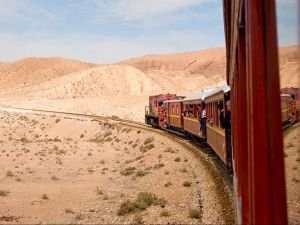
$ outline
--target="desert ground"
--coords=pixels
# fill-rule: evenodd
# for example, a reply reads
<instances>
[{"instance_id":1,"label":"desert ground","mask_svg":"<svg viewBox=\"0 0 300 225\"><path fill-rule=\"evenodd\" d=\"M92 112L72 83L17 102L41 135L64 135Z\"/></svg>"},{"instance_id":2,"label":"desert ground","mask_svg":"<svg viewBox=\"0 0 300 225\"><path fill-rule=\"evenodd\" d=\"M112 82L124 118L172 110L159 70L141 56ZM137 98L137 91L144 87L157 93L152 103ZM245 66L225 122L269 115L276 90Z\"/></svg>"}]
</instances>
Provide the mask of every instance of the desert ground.
<instances>
[{"instance_id":1,"label":"desert ground","mask_svg":"<svg viewBox=\"0 0 300 225\"><path fill-rule=\"evenodd\" d=\"M111 121L96 121L91 119L50 115L42 115L13 110L1 109L0 114L1 123L0 138L0 223L84 223L118 223L139 223L144 222L150 224L170 223L197 224L201 223L210 224L229 223L233 221L232 204L226 205L219 199L220 191L230 199L230 191L215 181L208 170L216 170L212 165L208 166L183 146L169 137L142 129L134 128ZM203 153L198 152L200 158L209 164L209 160Z\"/></svg>"},{"instance_id":2,"label":"desert ground","mask_svg":"<svg viewBox=\"0 0 300 225\"><path fill-rule=\"evenodd\" d=\"M294 224L300 224L300 175L299 171L300 167L300 122L287 130L284 134L285 167L286 171L286 181L287 195L288 211L289 223Z\"/></svg>"}]
</instances>

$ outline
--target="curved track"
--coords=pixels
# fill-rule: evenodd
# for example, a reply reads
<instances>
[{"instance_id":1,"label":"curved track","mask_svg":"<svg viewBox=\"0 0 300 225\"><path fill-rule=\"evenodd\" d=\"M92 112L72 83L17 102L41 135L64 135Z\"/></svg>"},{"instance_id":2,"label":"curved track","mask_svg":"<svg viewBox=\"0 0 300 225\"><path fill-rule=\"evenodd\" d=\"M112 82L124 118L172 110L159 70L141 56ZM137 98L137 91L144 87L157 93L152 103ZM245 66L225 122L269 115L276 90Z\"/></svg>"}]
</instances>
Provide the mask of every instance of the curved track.
<instances>
[{"instance_id":1,"label":"curved track","mask_svg":"<svg viewBox=\"0 0 300 225\"><path fill-rule=\"evenodd\" d=\"M103 122L104 121L108 123L118 122L120 124L131 127L145 130L165 136L180 144L185 148L193 153L196 158L202 163L213 178L217 184L217 186L225 186L228 191L228 194L226 194L220 189L215 189L219 197L219 201L223 208L225 208L223 217L229 224L233 222L233 205L232 199L233 193L233 186L232 177L224 165L214 153L209 146L204 145L178 135L175 133L167 132L163 130L153 128L149 125L140 122L122 119L115 117L97 116L99 115L86 114L71 112L67 112L50 110L32 109L16 107L10 107L1 105L0 108L8 110L17 110L23 112L38 114L53 114L71 118L87 118L91 119L95 121ZM226 215L225 211L232 211L232 215L227 214Z\"/></svg>"}]
</instances>

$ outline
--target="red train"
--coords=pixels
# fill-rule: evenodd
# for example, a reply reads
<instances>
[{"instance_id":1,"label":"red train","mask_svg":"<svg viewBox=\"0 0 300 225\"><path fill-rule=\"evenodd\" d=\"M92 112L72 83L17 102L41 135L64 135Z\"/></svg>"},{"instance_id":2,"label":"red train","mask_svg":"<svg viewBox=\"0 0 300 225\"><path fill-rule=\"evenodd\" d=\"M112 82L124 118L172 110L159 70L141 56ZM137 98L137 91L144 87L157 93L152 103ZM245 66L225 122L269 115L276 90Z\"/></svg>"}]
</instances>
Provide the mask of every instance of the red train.
<instances>
[{"instance_id":1,"label":"red train","mask_svg":"<svg viewBox=\"0 0 300 225\"><path fill-rule=\"evenodd\" d=\"M237 224L288 224L287 212L282 130L282 120L284 116L281 111L281 105L288 100L289 96L280 98L279 71L276 13L275 0L223 0L223 7L226 53L226 80L230 88L230 93L217 93L206 98L196 98L170 102L166 105L169 115L166 119L160 117L162 124L178 129L183 127L185 132L196 135L200 125L198 121L202 110L207 114L206 129L201 130L200 138L206 138L225 164L229 164L229 155L226 151L226 130L224 136L217 117L217 107L222 99L225 112L227 105L230 106L230 113L232 117L230 133L231 134L232 158L234 185L235 219ZM217 134L223 138L225 145L218 144ZM291 115L298 104L294 100ZM230 97L230 104L224 104L224 102ZM179 112L184 113L182 117Z\"/></svg>"},{"instance_id":2,"label":"red train","mask_svg":"<svg viewBox=\"0 0 300 225\"><path fill-rule=\"evenodd\" d=\"M228 168L232 167L231 133L230 126L231 121L229 121L225 116L230 114L229 104L230 100L230 87L226 85L221 87L208 89L187 97L177 96L174 94L162 94L149 97L149 106L145 106L145 122L150 125L188 136L191 136L200 142L204 142L208 143L221 160ZM291 122L291 95L287 94L281 94L281 101L282 123L283 127ZM205 117L203 117L203 110L207 111ZM201 121L203 121L203 126L201 130Z\"/></svg>"}]
</instances>

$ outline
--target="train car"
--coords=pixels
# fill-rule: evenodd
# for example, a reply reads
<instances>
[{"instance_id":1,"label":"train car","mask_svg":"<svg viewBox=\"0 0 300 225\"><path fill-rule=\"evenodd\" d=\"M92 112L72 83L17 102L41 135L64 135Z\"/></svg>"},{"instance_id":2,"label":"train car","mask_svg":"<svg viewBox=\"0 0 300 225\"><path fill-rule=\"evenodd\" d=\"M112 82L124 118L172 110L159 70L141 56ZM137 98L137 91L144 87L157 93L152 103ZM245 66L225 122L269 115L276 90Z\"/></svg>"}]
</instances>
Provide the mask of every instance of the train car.
<instances>
[{"instance_id":1,"label":"train car","mask_svg":"<svg viewBox=\"0 0 300 225\"><path fill-rule=\"evenodd\" d=\"M202 101L203 91L199 92L199 93L189 96L182 100L183 106L183 125L185 132L196 137L201 138L199 137L204 138L204 136L201 136L200 131L200 116L202 112Z\"/></svg>"},{"instance_id":2,"label":"train car","mask_svg":"<svg viewBox=\"0 0 300 225\"><path fill-rule=\"evenodd\" d=\"M231 168L232 162L231 158L232 158L231 150L230 133L230 127L229 122L224 121L228 119L225 115L229 115L228 109L225 103L226 101L230 100L230 87L226 85L222 87L218 88L205 96L206 114L207 118L206 123L206 135L207 143L211 146L214 151L228 168Z\"/></svg>"},{"instance_id":3,"label":"train car","mask_svg":"<svg viewBox=\"0 0 300 225\"><path fill-rule=\"evenodd\" d=\"M282 94L280 95L281 99L281 112L282 120L282 124L284 127L290 123L291 105L290 106L291 102L291 98L290 94Z\"/></svg>"},{"instance_id":4,"label":"train car","mask_svg":"<svg viewBox=\"0 0 300 225\"><path fill-rule=\"evenodd\" d=\"M149 106L145 106L145 123L150 125L154 127L158 127L162 128L164 124L164 117L163 106L163 102L167 100L181 99L182 97L175 94L159 94L161 95L150 96L149 99Z\"/></svg>"},{"instance_id":5,"label":"train car","mask_svg":"<svg viewBox=\"0 0 300 225\"><path fill-rule=\"evenodd\" d=\"M289 94L291 97L290 102L291 100L290 115L291 113L290 118L291 123L294 123L300 120L300 88L296 88L290 87L292 88L285 88L281 89L281 93L284 94Z\"/></svg>"},{"instance_id":6,"label":"train car","mask_svg":"<svg viewBox=\"0 0 300 225\"><path fill-rule=\"evenodd\" d=\"M171 130L181 133L183 133L184 126L183 115L183 107L182 100L180 99L176 100L169 100L164 102L165 116L165 128Z\"/></svg>"},{"instance_id":7,"label":"train car","mask_svg":"<svg viewBox=\"0 0 300 225\"><path fill-rule=\"evenodd\" d=\"M226 51L226 75L227 83L231 89L231 124L235 202L236 224L287 224L287 212L284 162L280 96L278 50L275 0L223 0L223 5Z\"/></svg>"}]
</instances>

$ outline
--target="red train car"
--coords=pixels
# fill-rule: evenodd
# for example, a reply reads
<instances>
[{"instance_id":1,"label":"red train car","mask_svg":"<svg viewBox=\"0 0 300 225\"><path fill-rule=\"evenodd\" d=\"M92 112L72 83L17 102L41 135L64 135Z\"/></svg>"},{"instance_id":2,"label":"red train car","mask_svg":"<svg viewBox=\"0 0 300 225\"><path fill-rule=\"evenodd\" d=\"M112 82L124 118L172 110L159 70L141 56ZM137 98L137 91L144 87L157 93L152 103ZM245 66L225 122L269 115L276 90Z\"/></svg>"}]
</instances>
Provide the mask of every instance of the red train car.
<instances>
[{"instance_id":1,"label":"red train car","mask_svg":"<svg viewBox=\"0 0 300 225\"><path fill-rule=\"evenodd\" d=\"M183 107L182 100L169 100L164 102L165 118L165 128L176 131L176 132L182 132L184 127L183 115Z\"/></svg>"},{"instance_id":2,"label":"red train car","mask_svg":"<svg viewBox=\"0 0 300 225\"><path fill-rule=\"evenodd\" d=\"M281 99L281 112L282 122L283 126L284 126L290 123L291 115L291 96L288 94L282 94L280 95Z\"/></svg>"},{"instance_id":3,"label":"red train car","mask_svg":"<svg viewBox=\"0 0 300 225\"><path fill-rule=\"evenodd\" d=\"M149 99L149 106L145 106L145 123L150 125L154 127L160 127L162 128L164 124L164 117L163 106L163 102L167 100L181 99L182 97L175 94L159 94L161 95L150 96Z\"/></svg>"},{"instance_id":4,"label":"red train car","mask_svg":"<svg viewBox=\"0 0 300 225\"><path fill-rule=\"evenodd\" d=\"M225 86L218 88L205 96L205 102L207 114L206 129L206 135L207 143L212 147L215 152L224 163L227 167L231 168L231 161L232 157L231 152L231 144L230 140L231 140L230 128L228 125L230 121L225 121L230 119L229 116L229 112L227 107L225 103L230 100L230 87L226 85Z\"/></svg>"},{"instance_id":5,"label":"red train car","mask_svg":"<svg viewBox=\"0 0 300 225\"><path fill-rule=\"evenodd\" d=\"M282 129L280 97L278 54L275 0L223 0L226 50L226 72L227 82L231 88L231 102L232 128L232 142L234 178L236 223L241 224L287 224L287 213L284 166Z\"/></svg>"},{"instance_id":6,"label":"red train car","mask_svg":"<svg viewBox=\"0 0 300 225\"><path fill-rule=\"evenodd\" d=\"M204 137L205 136L201 136L200 131L200 118L202 111L202 105L203 99L202 101L203 92L201 92L187 97L182 101L183 105L183 120L184 128L185 132L197 137Z\"/></svg>"}]
</instances>

